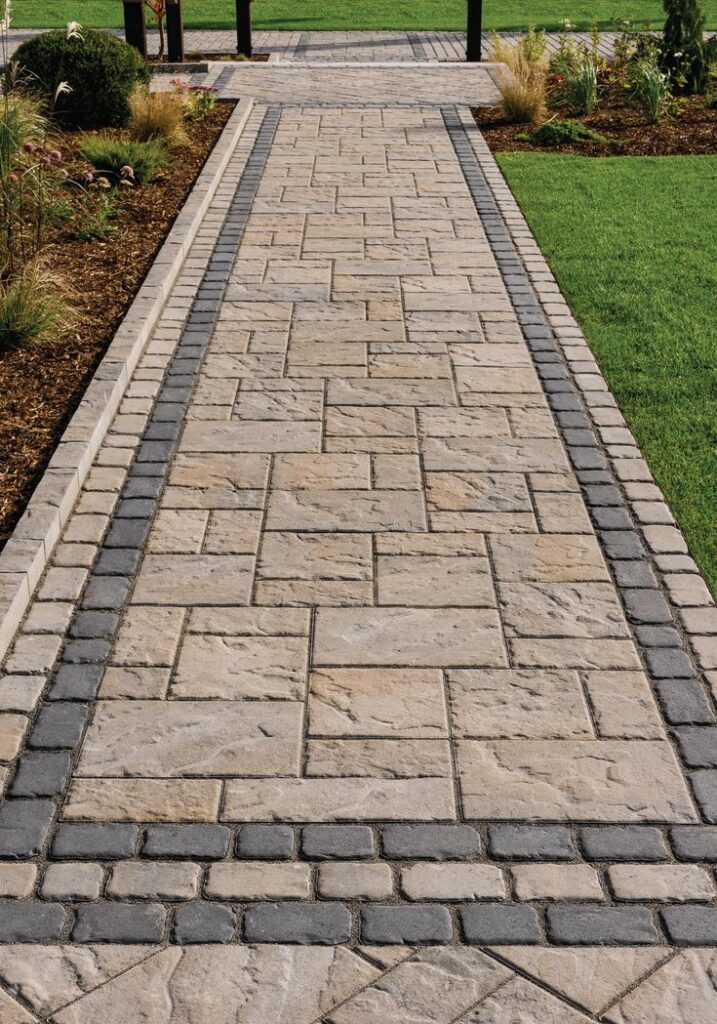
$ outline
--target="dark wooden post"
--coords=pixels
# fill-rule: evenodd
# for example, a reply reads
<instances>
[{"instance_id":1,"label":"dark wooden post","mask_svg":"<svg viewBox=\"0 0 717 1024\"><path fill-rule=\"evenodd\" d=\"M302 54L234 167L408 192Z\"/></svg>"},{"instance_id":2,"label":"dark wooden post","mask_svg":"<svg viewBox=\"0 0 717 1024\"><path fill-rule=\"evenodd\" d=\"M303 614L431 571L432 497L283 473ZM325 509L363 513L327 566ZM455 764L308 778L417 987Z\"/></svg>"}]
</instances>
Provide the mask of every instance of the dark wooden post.
<instances>
[{"instance_id":1,"label":"dark wooden post","mask_svg":"<svg viewBox=\"0 0 717 1024\"><path fill-rule=\"evenodd\" d=\"M251 5L251 0L236 0L237 51L239 55L243 55L250 59L252 55Z\"/></svg>"},{"instance_id":2,"label":"dark wooden post","mask_svg":"<svg viewBox=\"0 0 717 1024\"><path fill-rule=\"evenodd\" d=\"M482 0L467 0L467 31L466 60L469 62L480 62L482 58Z\"/></svg>"},{"instance_id":3,"label":"dark wooden post","mask_svg":"<svg viewBox=\"0 0 717 1024\"><path fill-rule=\"evenodd\" d=\"M147 43L143 4L141 0L123 0L125 38L127 43L138 49L142 56L146 59L147 55Z\"/></svg>"},{"instance_id":4,"label":"dark wooden post","mask_svg":"<svg viewBox=\"0 0 717 1024\"><path fill-rule=\"evenodd\" d=\"M166 21L167 39L168 59L170 63L182 63L184 59L184 44L181 0L166 0Z\"/></svg>"}]
</instances>

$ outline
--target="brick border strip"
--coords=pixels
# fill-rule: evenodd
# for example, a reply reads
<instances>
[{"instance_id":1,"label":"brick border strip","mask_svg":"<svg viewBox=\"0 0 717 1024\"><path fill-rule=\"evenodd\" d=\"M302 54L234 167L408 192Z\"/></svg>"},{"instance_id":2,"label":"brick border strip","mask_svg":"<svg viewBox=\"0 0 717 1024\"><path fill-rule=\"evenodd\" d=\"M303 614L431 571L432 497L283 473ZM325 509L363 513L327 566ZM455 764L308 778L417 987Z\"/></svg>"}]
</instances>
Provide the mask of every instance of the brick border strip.
<instances>
[{"instance_id":1,"label":"brick border strip","mask_svg":"<svg viewBox=\"0 0 717 1024\"><path fill-rule=\"evenodd\" d=\"M48 562L127 387L131 376L160 317L166 300L175 282L253 107L253 100L247 97L238 103L205 165L107 350L28 504L27 508L0 555L0 661L4 656L29 605L35 588Z\"/></svg>"},{"instance_id":2,"label":"brick border strip","mask_svg":"<svg viewBox=\"0 0 717 1024\"><path fill-rule=\"evenodd\" d=\"M717 823L717 730L714 706L705 676L700 673L686 641L690 641L689 618L676 621L685 585L699 592L698 605L712 607L714 603L693 561L687 555L687 545L651 475L598 366L470 112L462 117L457 108L443 107L442 114L529 349L612 574L668 732L704 822ZM699 643L694 647L699 660Z\"/></svg>"}]
</instances>

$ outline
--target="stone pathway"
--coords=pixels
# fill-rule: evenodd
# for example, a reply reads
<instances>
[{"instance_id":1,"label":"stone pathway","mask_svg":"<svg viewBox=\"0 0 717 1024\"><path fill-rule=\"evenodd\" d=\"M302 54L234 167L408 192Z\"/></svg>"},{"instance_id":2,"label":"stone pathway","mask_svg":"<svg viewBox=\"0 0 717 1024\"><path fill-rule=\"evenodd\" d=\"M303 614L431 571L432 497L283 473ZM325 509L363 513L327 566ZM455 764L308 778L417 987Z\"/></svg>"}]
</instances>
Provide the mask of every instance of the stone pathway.
<instances>
[{"instance_id":1,"label":"stone pathway","mask_svg":"<svg viewBox=\"0 0 717 1024\"><path fill-rule=\"evenodd\" d=\"M0 1021L66 1024L383 1024L546 1024L707 1024L715 1019L717 806L713 603L588 349L465 106L454 67L407 96L377 68L327 69L319 72L255 65L220 70L224 95L256 93L256 105L3 668L0 680L0 749L8 794L0 813ZM473 91L489 100L493 86L487 70L473 68Z\"/></svg>"},{"instance_id":2,"label":"stone pathway","mask_svg":"<svg viewBox=\"0 0 717 1024\"><path fill-rule=\"evenodd\" d=\"M281 62L366 62L465 61L465 33L441 31L387 31L315 31L299 32L254 30L253 43L256 53L271 53L272 59ZM190 56L193 51L205 53L233 53L236 49L236 32L229 30L200 30L186 29L185 34L185 50ZM10 53L23 41L42 30L20 29L9 31ZM604 31L601 35L601 51L606 57L612 54L616 33ZM148 37L150 50L155 53L158 48L158 34L150 31ZM557 33L548 33L548 44L550 51L556 49L559 37ZM589 33L576 33L575 38L589 44ZM489 50L489 32L482 35L487 56ZM501 33L507 39L515 38L515 33Z\"/></svg>"}]
</instances>

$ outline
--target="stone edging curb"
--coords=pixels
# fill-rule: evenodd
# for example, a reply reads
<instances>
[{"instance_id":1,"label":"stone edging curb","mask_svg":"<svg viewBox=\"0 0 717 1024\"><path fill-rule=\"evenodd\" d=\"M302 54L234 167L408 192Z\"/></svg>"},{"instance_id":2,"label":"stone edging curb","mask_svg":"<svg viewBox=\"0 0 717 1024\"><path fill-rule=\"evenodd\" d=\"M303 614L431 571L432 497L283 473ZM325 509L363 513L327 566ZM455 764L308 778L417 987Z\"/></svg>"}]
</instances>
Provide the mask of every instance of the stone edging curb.
<instances>
[{"instance_id":1,"label":"stone edging curb","mask_svg":"<svg viewBox=\"0 0 717 1024\"><path fill-rule=\"evenodd\" d=\"M46 566L126 389L135 367L154 329L196 234L242 133L254 104L250 96L238 103L202 170L85 392L21 518L0 555L0 660L4 656L27 609L34 590Z\"/></svg>"}]
</instances>

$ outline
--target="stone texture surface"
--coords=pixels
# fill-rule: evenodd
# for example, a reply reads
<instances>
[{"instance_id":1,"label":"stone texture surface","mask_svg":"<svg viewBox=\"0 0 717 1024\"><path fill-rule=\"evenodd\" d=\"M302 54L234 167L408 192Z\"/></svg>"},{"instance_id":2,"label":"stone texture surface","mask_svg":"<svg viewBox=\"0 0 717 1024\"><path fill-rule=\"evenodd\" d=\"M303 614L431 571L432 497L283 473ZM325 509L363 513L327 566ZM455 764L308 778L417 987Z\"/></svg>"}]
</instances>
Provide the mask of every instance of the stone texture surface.
<instances>
[{"instance_id":1,"label":"stone texture surface","mask_svg":"<svg viewBox=\"0 0 717 1024\"><path fill-rule=\"evenodd\" d=\"M458 745L458 771L468 817L623 821L632 822L647 819L669 822L694 820L696 816L669 744L660 742L582 741L530 741L461 741Z\"/></svg>"},{"instance_id":2,"label":"stone texture surface","mask_svg":"<svg viewBox=\"0 0 717 1024\"><path fill-rule=\"evenodd\" d=\"M388 974L350 999L329 1017L331 1024L363 1024L369 1020L377 1024L393 1024L397 1021L414 1021L429 1024L446 1024L497 988L511 977L509 970L479 951L462 948L434 949L422 950Z\"/></svg>"},{"instance_id":3,"label":"stone texture surface","mask_svg":"<svg viewBox=\"0 0 717 1024\"><path fill-rule=\"evenodd\" d=\"M259 103L122 404L0 684L0 760L13 758L66 633L64 660L32 740L36 750L68 744L60 719L89 702L89 720L44 878L3 867L8 906L23 908L34 884L46 900L79 902L73 934L90 945L0 945L0 978L8 1016L74 1024L154 1022L277 1024L579 1022L606 1009L606 1021L697 1023L714 1017L711 952L700 949L671 956L657 925L682 933L699 910L698 934L712 935L713 878L699 865L625 863L599 872L575 861L588 847L558 823L693 826L699 815L659 713L627 620L654 630L648 666L661 677L660 700L690 669L684 653L666 643L663 602L652 600L652 571L636 560L639 547L558 365L537 345L536 374L526 340L544 340L526 289L514 305L508 293L516 275L494 214L479 217L438 104L469 88L475 102L495 94L487 70L458 67L315 69L274 65L213 68L225 96L246 90L289 106L269 111ZM663 558L668 587L687 625L698 611L705 641L695 645L704 668L714 668L709 598L656 494L636 491L645 543ZM179 337L182 348L164 391L88 589L81 597L94 546L137 447L132 425L149 412ZM589 353L568 347L607 446L631 444ZM576 328L517 213L510 220L535 280L555 290L546 311L561 339L577 343ZM277 131L263 134L211 273L201 278L216 234L264 115ZM325 56L406 52L428 42L352 40L348 35L328 40ZM13 800L3 845L29 829L38 850L47 825ZM324 833L325 848L309 850L312 822L358 826L365 843ZM684 903L679 921L630 903L644 900ZM625 484L646 480L633 455L619 459ZM544 949L546 920L533 901L548 902L548 938L580 947ZM699 718L673 721L687 728L712 722L705 689ZM453 42L432 40L432 57L457 56ZM181 943L177 947L135 946L136 935ZM622 860L639 838L611 835ZM561 421L572 462L558 434L551 407L574 418ZM612 574L632 587L625 614ZM621 560L609 569L595 531ZM712 776L703 771L694 783L704 799ZM480 862L482 837L499 866ZM167 439L183 419L177 455ZM30 927L8 910L6 929ZM381 847L367 824L386 824ZM66 923L56 913L49 942ZM232 850L227 825L241 825ZM180 332L193 301L192 330ZM364 942L361 956L340 944ZM119 608L117 638L106 639ZM130 832L108 834L103 820ZM74 822L96 831L67 833Z\"/></svg>"},{"instance_id":4,"label":"stone texture surface","mask_svg":"<svg viewBox=\"0 0 717 1024\"><path fill-rule=\"evenodd\" d=\"M212 945L165 949L56 1015L59 1024L85 1024L102 1019L107 1024L135 1024L143 1019L162 1024L173 1024L176 1019L195 1024L211 1019L220 1024L309 1024L370 982L380 972L349 950L276 946L218 946Z\"/></svg>"},{"instance_id":5,"label":"stone texture surface","mask_svg":"<svg viewBox=\"0 0 717 1024\"><path fill-rule=\"evenodd\" d=\"M586 1015L570 1007L542 989L520 978L515 978L460 1019L456 1024L509 1024L517 1020L551 1021L551 1024L585 1024L589 1019Z\"/></svg>"},{"instance_id":6,"label":"stone texture surface","mask_svg":"<svg viewBox=\"0 0 717 1024\"><path fill-rule=\"evenodd\" d=\"M670 955L664 951L641 947L624 947L613 949L603 947L571 948L537 948L533 946L502 946L496 949L501 958L593 1014L610 1004L642 977L650 972Z\"/></svg>"},{"instance_id":7,"label":"stone texture surface","mask_svg":"<svg viewBox=\"0 0 717 1024\"><path fill-rule=\"evenodd\" d=\"M664 1024L675 1021L702 1024L713 1020L717 1009L717 993L714 982L715 963L717 955L712 949L682 951L648 977L605 1015L605 1020L613 1024Z\"/></svg>"}]
</instances>

